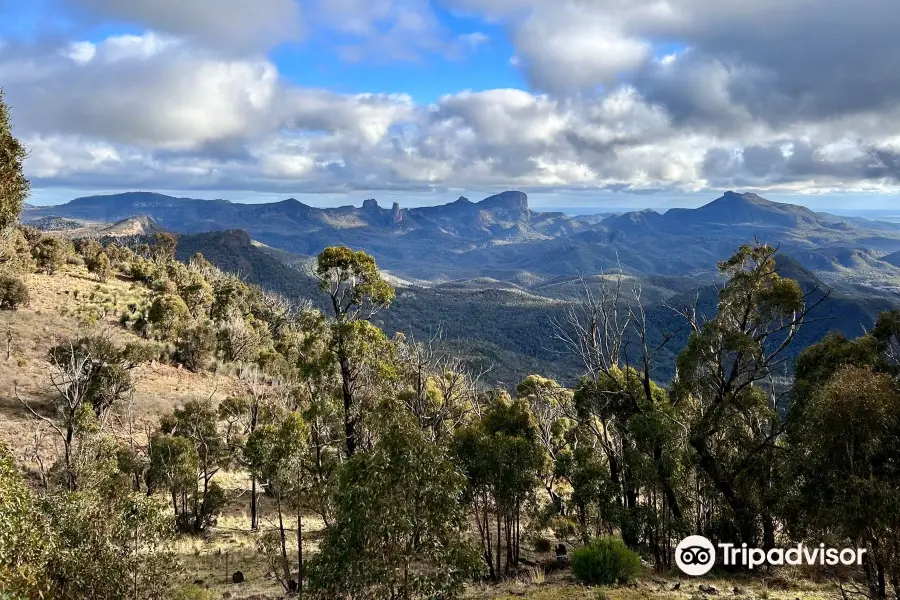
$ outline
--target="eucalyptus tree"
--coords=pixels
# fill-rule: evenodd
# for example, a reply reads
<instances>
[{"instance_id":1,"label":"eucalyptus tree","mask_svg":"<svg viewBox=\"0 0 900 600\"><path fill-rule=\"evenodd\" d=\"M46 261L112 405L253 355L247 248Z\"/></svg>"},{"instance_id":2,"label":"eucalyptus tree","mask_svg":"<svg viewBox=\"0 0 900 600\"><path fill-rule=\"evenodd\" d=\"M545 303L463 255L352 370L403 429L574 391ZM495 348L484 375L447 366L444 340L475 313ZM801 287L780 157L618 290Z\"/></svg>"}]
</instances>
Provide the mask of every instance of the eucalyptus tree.
<instances>
[{"instance_id":1,"label":"eucalyptus tree","mask_svg":"<svg viewBox=\"0 0 900 600\"><path fill-rule=\"evenodd\" d=\"M815 289L804 291L796 281L781 276L777 271L776 258L777 248L764 244L744 245L729 259L717 265L727 282L719 292L717 315L703 323L686 313L692 332L688 343L677 359L677 378L673 386L675 401L687 416L683 421L698 467L718 498L730 512L731 531L718 531L748 544L761 542L768 548L775 544L775 522L772 508L779 494L771 485L776 480L774 453L784 430L784 423L778 412L779 394L772 394L767 384L789 361L788 350L813 309L827 298L827 294ZM760 540L759 523L763 526Z\"/></svg>"},{"instance_id":2,"label":"eucalyptus tree","mask_svg":"<svg viewBox=\"0 0 900 600\"><path fill-rule=\"evenodd\" d=\"M493 578L499 578L502 572L510 573L518 563L520 557L521 519L524 506L530 499L547 465L545 452L532 416L524 400L511 400L505 392L493 393L493 401L488 404L480 418L456 432L452 446L455 458L467 476L469 484L467 495L479 533L484 557ZM502 562L504 547L506 552L505 568Z\"/></svg>"},{"instance_id":3,"label":"eucalyptus tree","mask_svg":"<svg viewBox=\"0 0 900 600\"><path fill-rule=\"evenodd\" d=\"M345 451L348 457L354 454L359 443L357 427L361 417L356 396L359 366L352 364L351 348L354 338L369 331L359 323L368 321L380 310L389 306L394 296L394 289L380 276L374 259L363 251L354 251L345 247L328 247L319 254L314 272L320 288L328 297L335 321L332 331L332 343L341 374L345 437Z\"/></svg>"},{"instance_id":4,"label":"eucalyptus tree","mask_svg":"<svg viewBox=\"0 0 900 600\"><path fill-rule=\"evenodd\" d=\"M287 592L291 590L291 571L287 548L287 539L284 515L286 507L291 506L296 510L297 526L296 538L298 562L297 586L302 590L304 576L303 569L303 522L302 515L307 503L306 497L312 471L307 463L309 456L308 447L309 435L307 425L298 413L288 412L272 423L262 425L248 436L245 450L246 460L254 479L258 479L275 500L278 522L277 539L263 537L259 546L268 559L278 580ZM281 552L272 552L273 545L279 548Z\"/></svg>"},{"instance_id":5,"label":"eucalyptus tree","mask_svg":"<svg viewBox=\"0 0 900 600\"><path fill-rule=\"evenodd\" d=\"M335 522L327 530L319 552L311 566L311 590L316 598L356 600L406 600L440 598L450 600L461 597L465 581L478 571L477 556L468 538L465 508L461 501L466 484L465 477L443 451L428 440L423 431L399 412L371 451L358 453L346 462L341 471L336 493L337 514Z\"/></svg>"},{"instance_id":6,"label":"eucalyptus tree","mask_svg":"<svg viewBox=\"0 0 900 600\"><path fill-rule=\"evenodd\" d=\"M23 173L23 164L28 152L17 138L13 135L8 106L4 101L2 88L0 91L0 231L6 230L17 222L30 191L30 184Z\"/></svg>"}]
</instances>

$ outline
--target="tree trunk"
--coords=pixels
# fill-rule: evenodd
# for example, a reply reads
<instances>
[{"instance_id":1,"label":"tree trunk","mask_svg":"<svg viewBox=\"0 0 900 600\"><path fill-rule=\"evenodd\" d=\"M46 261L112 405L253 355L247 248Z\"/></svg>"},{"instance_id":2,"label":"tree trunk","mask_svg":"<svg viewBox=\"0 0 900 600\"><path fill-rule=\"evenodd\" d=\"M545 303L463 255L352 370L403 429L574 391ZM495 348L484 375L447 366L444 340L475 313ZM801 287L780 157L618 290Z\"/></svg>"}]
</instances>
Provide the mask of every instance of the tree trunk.
<instances>
[{"instance_id":1,"label":"tree trunk","mask_svg":"<svg viewBox=\"0 0 900 600\"><path fill-rule=\"evenodd\" d=\"M298 523L297 528L298 565L298 575L297 582L299 595L302 599L303 593L303 581L304 575L303 550L302 512L298 502L297 515L297 519Z\"/></svg>"},{"instance_id":2,"label":"tree trunk","mask_svg":"<svg viewBox=\"0 0 900 600\"><path fill-rule=\"evenodd\" d=\"M342 356L339 361L342 379L343 416L345 433L345 450L348 458L353 456L357 448L356 429L356 417L351 415L354 405L354 401L351 389L351 374L349 361L346 356Z\"/></svg>"},{"instance_id":3,"label":"tree trunk","mask_svg":"<svg viewBox=\"0 0 900 600\"><path fill-rule=\"evenodd\" d=\"M654 459L657 469L657 473L670 511L673 517L678 521L682 521L682 512L669 477L665 472L662 463L662 449L659 445L654 448Z\"/></svg>"},{"instance_id":4,"label":"tree trunk","mask_svg":"<svg viewBox=\"0 0 900 600\"><path fill-rule=\"evenodd\" d=\"M251 474L251 497L250 501L251 523L250 531L257 531L259 527L258 522L258 504L257 481L255 475Z\"/></svg>"},{"instance_id":5,"label":"tree trunk","mask_svg":"<svg viewBox=\"0 0 900 600\"><path fill-rule=\"evenodd\" d=\"M734 515L740 537L736 542L746 543L752 547L756 541L757 533L755 521L746 504L735 491L731 481L723 474L717 461L708 448L706 438L701 436L695 436L691 438L690 443L697 453L699 466L708 477L725 500Z\"/></svg>"},{"instance_id":6,"label":"tree trunk","mask_svg":"<svg viewBox=\"0 0 900 600\"><path fill-rule=\"evenodd\" d=\"M501 514L498 506L496 517L497 548L496 557L496 575L499 581L501 570L501 542L502 538L501 523Z\"/></svg>"},{"instance_id":7,"label":"tree trunk","mask_svg":"<svg viewBox=\"0 0 900 600\"><path fill-rule=\"evenodd\" d=\"M282 505L280 491L276 496L276 500L279 524L279 528L282 556L282 563L284 571L283 576L284 585L287 586L290 576L289 562L287 557L285 528L284 527Z\"/></svg>"}]
</instances>

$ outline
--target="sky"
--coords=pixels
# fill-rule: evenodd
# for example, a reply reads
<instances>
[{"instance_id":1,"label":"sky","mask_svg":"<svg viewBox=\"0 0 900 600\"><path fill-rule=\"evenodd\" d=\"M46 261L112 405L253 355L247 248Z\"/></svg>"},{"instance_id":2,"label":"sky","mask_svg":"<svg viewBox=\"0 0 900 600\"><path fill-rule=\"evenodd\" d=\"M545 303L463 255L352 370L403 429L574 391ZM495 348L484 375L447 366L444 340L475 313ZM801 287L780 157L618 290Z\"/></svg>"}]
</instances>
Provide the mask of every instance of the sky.
<instances>
[{"instance_id":1,"label":"sky","mask_svg":"<svg viewBox=\"0 0 900 600\"><path fill-rule=\"evenodd\" d=\"M366 197L413 207L451 201L462 195L475 200L508 188L526 191L533 207L617 208L695 206L716 198L725 190L752 191L774 200L801 203L816 209L891 209L900 206L900 41L900 2L891 0L395 0L0 0L0 80L16 134L31 152L24 168L33 185L32 204L57 203L88 194L147 189L182 196L256 202L295 197L316 206L358 204Z\"/></svg>"}]
</instances>

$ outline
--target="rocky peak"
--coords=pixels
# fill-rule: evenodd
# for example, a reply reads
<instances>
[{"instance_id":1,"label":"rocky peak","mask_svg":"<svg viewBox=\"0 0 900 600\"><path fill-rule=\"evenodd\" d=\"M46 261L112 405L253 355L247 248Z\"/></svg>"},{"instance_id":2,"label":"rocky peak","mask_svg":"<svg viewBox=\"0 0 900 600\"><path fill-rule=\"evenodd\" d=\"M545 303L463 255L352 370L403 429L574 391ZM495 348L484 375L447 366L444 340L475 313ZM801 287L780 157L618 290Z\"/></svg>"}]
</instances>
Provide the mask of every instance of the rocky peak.
<instances>
[{"instance_id":1,"label":"rocky peak","mask_svg":"<svg viewBox=\"0 0 900 600\"><path fill-rule=\"evenodd\" d=\"M404 215L400 207L399 203L393 202L391 210L391 218L393 223L397 224L403 221Z\"/></svg>"},{"instance_id":2,"label":"rocky peak","mask_svg":"<svg viewBox=\"0 0 900 600\"><path fill-rule=\"evenodd\" d=\"M487 198L478 203L481 208L488 209L502 209L524 211L528 211L528 202L526 193L516 191L506 191Z\"/></svg>"}]
</instances>

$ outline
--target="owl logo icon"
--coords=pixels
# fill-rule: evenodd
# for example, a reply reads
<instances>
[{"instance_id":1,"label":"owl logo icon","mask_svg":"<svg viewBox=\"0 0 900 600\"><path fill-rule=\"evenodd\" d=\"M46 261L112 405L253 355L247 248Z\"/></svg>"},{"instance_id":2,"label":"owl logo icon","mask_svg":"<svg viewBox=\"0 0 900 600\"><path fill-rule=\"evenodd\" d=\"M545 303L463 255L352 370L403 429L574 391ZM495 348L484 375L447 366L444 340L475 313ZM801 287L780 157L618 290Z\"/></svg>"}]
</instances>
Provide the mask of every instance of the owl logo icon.
<instances>
[{"instance_id":1,"label":"owl logo icon","mask_svg":"<svg viewBox=\"0 0 900 600\"><path fill-rule=\"evenodd\" d=\"M692 576L700 576L709 572L715 564L715 549L711 541L702 536L693 535L683 539L678 545L675 552L676 564L683 573Z\"/></svg>"}]
</instances>

